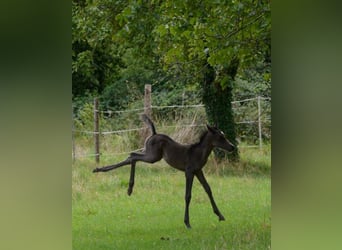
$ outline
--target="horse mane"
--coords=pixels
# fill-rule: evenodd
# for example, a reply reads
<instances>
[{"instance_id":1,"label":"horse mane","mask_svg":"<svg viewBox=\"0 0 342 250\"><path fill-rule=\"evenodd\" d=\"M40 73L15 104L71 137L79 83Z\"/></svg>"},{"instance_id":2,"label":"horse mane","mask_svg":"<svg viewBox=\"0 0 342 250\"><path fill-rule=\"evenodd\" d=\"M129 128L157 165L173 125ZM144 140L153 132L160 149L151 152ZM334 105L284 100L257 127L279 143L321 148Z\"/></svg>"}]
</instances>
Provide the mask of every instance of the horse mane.
<instances>
[{"instance_id":1,"label":"horse mane","mask_svg":"<svg viewBox=\"0 0 342 250\"><path fill-rule=\"evenodd\" d=\"M200 137L198 142L193 145L197 145L201 144L208 133L208 130L204 130L206 131L203 131Z\"/></svg>"}]
</instances>

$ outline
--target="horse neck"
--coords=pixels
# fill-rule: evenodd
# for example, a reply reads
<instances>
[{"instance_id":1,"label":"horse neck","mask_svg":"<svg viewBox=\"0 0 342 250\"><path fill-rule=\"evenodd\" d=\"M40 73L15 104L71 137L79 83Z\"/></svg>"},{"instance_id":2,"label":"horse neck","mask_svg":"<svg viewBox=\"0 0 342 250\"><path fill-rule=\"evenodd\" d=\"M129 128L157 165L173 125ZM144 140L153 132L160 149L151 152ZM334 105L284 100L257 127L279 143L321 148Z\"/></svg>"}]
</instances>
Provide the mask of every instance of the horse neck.
<instances>
[{"instance_id":1,"label":"horse neck","mask_svg":"<svg viewBox=\"0 0 342 250\"><path fill-rule=\"evenodd\" d=\"M198 147L202 150L202 154L206 157L208 157L213 149L214 147L212 143L212 137L208 131L201 139L202 140L198 143Z\"/></svg>"}]
</instances>

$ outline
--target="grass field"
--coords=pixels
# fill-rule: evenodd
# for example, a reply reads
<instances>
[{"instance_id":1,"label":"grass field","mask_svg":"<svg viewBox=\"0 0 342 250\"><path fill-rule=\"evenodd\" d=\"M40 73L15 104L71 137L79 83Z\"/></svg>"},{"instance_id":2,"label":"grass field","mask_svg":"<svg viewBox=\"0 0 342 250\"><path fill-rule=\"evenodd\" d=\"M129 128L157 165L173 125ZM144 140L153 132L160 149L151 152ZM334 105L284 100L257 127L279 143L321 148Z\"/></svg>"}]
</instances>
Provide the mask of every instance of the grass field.
<instances>
[{"instance_id":1,"label":"grass field","mask_svg":"<svg viewBox=\"0 0 342 250\"><path fill-rule=\"evenodd\" d=\"M183 223L185 182L184 173L172 169L162 162L151 165L141 163L137 164L135 188L132 195L128 197L127 192L130 167L126 166L110 172L93 174L91 170L95 167L94 160L75 161L72 172L73 184L72 200L73 204L73 249L77 250L118 249L261 249L270 249L271 243L271 200L270 157L269 148L262 151L258 149L246 149L240 153L241 157L241 163L230 168L217 164L211 158L205 168L207 179L212 189L214 197L219 208L227 220L219 222L217 217L213 212L207 195L197 180L194 181L190 211L190 221L193 229L188 230ZM114 159L104 159L102 165L123 160L125 156Z\"/></svg>"}]
</instances>

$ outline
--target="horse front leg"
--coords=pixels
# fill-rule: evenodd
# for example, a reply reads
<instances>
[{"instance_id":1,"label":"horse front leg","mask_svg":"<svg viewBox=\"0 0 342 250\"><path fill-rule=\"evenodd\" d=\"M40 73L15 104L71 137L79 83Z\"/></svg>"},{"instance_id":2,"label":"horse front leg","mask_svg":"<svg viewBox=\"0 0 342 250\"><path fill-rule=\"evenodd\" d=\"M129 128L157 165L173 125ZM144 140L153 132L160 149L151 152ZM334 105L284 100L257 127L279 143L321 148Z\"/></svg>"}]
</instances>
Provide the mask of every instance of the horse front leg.
<instances>
[{"instance_id":1,"label":"horse front leg","mask_svg":"<svg viewBox=\"0 0 342 250\"><path fill-rule=\"evenodd\" d=\"M184 222L187 228L189 229L191 228L190 224L189 215L189 204L190 206L192 188L193 183L194 175L191 171L188 170L187 169L185 173L186 177L186 182L185 199L185 207Z\"/></svg>"},{"instance_id":2,"label":"horse front leg","mask_svg":"<svg viewBox=\"0 0 342 250\"><path fill-rule=\"evenodd\" d=\"M196 176L199 181L202 185L206 192L209 197L214 213L219 217L219 221L221 221L225 220L224 216L222 215L217 206L214 200L211 189L207 181L206 180L202 170L196 172Z\"/></svg>"},{"instance_id":3,"label":"horse front leg","mask_svg":"<svg viewBox=\"0 0 342 250\"><path fill-rule=\"evenodd\" d=\"M135 168L136 162L134 161L132 161L131 165L131 169L129 183L128 191L127 192L129 196L132 194L133 190L135 175Z\"/></svg>"}]
</instances>

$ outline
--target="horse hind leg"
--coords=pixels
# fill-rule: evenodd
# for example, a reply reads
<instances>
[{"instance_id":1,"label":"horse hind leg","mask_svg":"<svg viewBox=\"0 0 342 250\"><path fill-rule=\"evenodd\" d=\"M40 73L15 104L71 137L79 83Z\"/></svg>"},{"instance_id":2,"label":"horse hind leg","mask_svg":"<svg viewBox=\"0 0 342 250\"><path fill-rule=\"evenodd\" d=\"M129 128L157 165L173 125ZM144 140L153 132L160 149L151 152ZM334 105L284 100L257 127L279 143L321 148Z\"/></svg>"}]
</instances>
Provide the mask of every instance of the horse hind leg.
<instances>
[{"instance_id":1,"label":"horse hind leg","mask_svg":"<svg viewBox=\"0 0 342 250\"><path fill-rule=\"evenodd\" d=\"M99 168L95 168L93 171L93 173L98 172L105 172L121 167L125 165L127 165L131 164L132 160L131 157L128 157L127 159L123 161L113 165L106 166Z\"/></svg>"},{"instance_id":2,"label":"horse hind leg","mask_svg":"<svg viewBox=\"0 0 342 250\"><path fill-rule=\"evenodd\" d=\"M136 162L139 161L140 161L148 163L153 163L158 161L162 159L161 155L155 154L146 154L136 153L132 152L129 158L131 159L131 170L130 175L129 184L128 188L127 193L129 196L132 194L135 181L135 172Z\"/></svg>"},{"instance_id":3,"label":"horse hind leg","mask_svg":"<svg viewBox=\"0 0 342 250\"><path fill-rule=\"evenodd\" d=\"M147 150L147 151L142 154L143 153L131 153L131 157L132 161L140 161L148 163L154 163L161 160L162 158L162 151L160 150Z\"/></svg>"}]
</instances>

